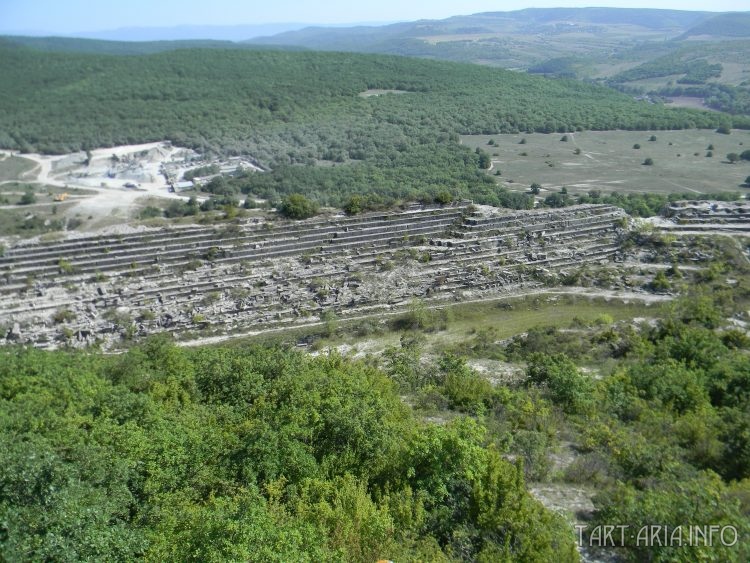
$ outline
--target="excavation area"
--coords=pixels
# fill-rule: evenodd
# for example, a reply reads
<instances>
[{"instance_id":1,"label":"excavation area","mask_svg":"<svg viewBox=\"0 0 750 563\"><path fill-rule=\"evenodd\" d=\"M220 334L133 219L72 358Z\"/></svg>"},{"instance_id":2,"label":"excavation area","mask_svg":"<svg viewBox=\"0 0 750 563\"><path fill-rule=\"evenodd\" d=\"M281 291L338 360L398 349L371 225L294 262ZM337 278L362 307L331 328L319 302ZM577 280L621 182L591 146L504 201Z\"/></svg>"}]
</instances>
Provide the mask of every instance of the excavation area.
<instances>
[{"instance_id":1,"label":"excavation area","mask_svg":"<svg viewBox=\"0 0 750 563\"><path fill-rule=\"evenodd\" d=\"M167 206L170 202L187 200L190 195L195 195L200 202L208 196L199 192L202 184L217 176L234 174L238 170L262 171L250 157L209 158L190 149L174 146L167 141L144 144L120 146L60 155L22 154L0 150L0 236L19 235L26 237L63 230L89 231L132 223L147 206ZM203 172L201 177L195 171Z\"/></svg>"},{"instance_id":2,"label":"excavation area","mask_svg":"<svg viewBox=\"0 0 750 563\"><path fill-rule=\"evenodd\" d=\"M8 341L20 340L42 346L99 344L106 348L118 347L123 341L167 330L186 340L206 339L327 321L332 315L341 318L381 315L407 308L416 297L430 303L481 299L544 286L584 264L606 263L616 257L626 214L615 207L600 205L575 206L566 209L519 212L472 206L469 202L443 206L413 206L401 212L346 216L296 222L245 220L218 226L195 226L149 229L127 234L89 236L49 242L21 242L5 250L0 262L0 318Z\"/></svg>"},{"instance_id":3,"label":"excavation area","mask_svg":"<svg viewBox=\"0 0 750 563\"><path fill-rule=\"evenodd\" d=\"M216 342L232 338L343 323L388 323L414 310L415 303L426 310L528 296L594 298L648 305L670 300L675 286L664 274L674 270L676 259L684 271L698 275L715 257L717 250L691 239L717 235L727 239L740 260L747 262L747 249L740 242L750 230L750 208L742 202L673 202L660 217L645 221L634 220L616 206L597 204L518 211L481 206L466 201L443 205L410 205L402 210L349 216L340 214L300 221L282 220L274 216L243 217L207 225L191 224L74 234L48 241L41 237L18 240L3 247L0 259L0 334L5 343L23 342L44 348L97 346L115 350L154 333L169 332L186 345ZM309 343L300 332L300 344Z\"/></svg>"}]
</instances>

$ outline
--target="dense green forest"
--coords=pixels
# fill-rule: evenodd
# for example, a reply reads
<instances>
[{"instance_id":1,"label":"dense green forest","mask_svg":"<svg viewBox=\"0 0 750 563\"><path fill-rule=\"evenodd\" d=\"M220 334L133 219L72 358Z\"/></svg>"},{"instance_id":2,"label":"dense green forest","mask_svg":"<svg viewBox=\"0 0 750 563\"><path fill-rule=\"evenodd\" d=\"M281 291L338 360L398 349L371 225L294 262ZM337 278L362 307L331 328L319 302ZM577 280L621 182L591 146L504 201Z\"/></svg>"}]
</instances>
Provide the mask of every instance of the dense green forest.
<instances>
[{"instance_id":1,"label":"dense green forest","mask_svg":"<svg viewBox=\"0 0 750 563\"><path fill-rule=\"evenodd\" d=\"M501 450L491 444L483 422L463 416L444 426L419 423L399 398L395 384L380 370L336 356L312 359L289 350L252 348L182 350L157 338L117 359L93 353L46 352L18 349L2 351L0 369L0 557L4 560L93 560L124 561L139 557L162 561L304 561L447 560L576 560L572 534L562 518L545 510L525 489L523 468L504 459Z\"/></svg>"},{"instance_id":2,"label":"dense green forest","mask_svg":"<svg viewBox=\"0 0 750 563\"><path fill-rule=\"evenodd\" d=\"M676 52L651 60L636 67L620 73L612 77L612 82L626 82L673 75L686 75L676 81L680 84L704 84L706 80L720 76L722 71L722 64L710 64L702 59L685 60L680 52Z\"/></svg>"},{"instance_id":3,"label":"dense green forest","mask_svg":"<svg viewBox=\"0 0 750 563\"><path fill-rule=\"evenodd\" d=\"M584 129L671 129L728 125L726 116L684 109L672 109L637 101L614 90L573 81L553 80L479 66L383 56L331 53L190 49L139 56L122 56L40 52L20 47L0 46L0 147L53 153L167 139L203 152L248 153L274 171L261 180L257 191L302 191L315 197L322 204L342 205L350 194L369 191L390 200L434 194L441 189L485 203L501 203L506 197L481 170L483 156L460 146L457 134L531 131L560 132ZM361 97L369 89L402 90L404 94ZM736 119L734 126L750 126L750 120Z\"/></svg>"},{"instance_id":4,"label":"dense green forest","mask_svg":"<svg viewBox=\"0 0 750 563\"><path fill-rule=\"evenodd\" d=\"M499 344L488 327L437 357L423 355L421 330L435 330L433 314L417 308L400 319L401 343L378 358L357 361L334 354L313 358L288 348L232 347L177 348L164 337L154 338L116 358L92 352L5 349L0 354L0 557L4 560L130 560L140 557L159 561L290 560L374 561L383 558L401 561L576 561L572 523L542 507L526 490L525 480L545 480L550 473L549 455L564 433L579 440L579 456L561 478L599 488L592 525L735 526L740 544L690 547L692 555L714 561L747 561L750 526L750 365L747 336L724 328L726 290L717 302L699 295L678 303L655 325L614 324L606 319L571 332L541 327ZM523 381L495 386L467 365L466 356L499 358L528 365ZM684 548L649 549L630 541L621 554L634 561L685 561ZM608 376L594 379L578 369L579 361L608 365ZM425 416L438 411L439 424Z\"/></svg>"},{"instance_id":5,"label":"dense green forest","mask_svg":"<svg viewBox=\"0 0 750 563\"><path fill-rule=\"evenodd\" d=\"M380 143L391 147L412 137L437 136L441 133L493 133L527 131L549 132L582 129L644 129L713 127L720 117L691 110L670 110L636 101L610 90L573 81L550 81L517 73L474 66L391 57L329 53L293 53L260 51L184 50L134 57L44 53L18 48L2 49L2 147L56 152L166 138L198 148L222 150L252 150L263 160L304 161L338 148L354 160ZM373 88L406 90L412 95L359 98L357 94ZM286 156L281 150L297 149ZM388 135L379 142L381 132Z\"/></svg>"},{"instance_id":6,"label":"dense green forest","mask_svg":"<svg viewBox=\"0 0 750 563\"><path fill-rule=\"evenodd\" d=\"M656 95L667 96L691 96L703 98L705 105L717 110L733 114L750 114L750 90L746 86L740 87L711 83L702 85L682 86L669 86L656 90Z\"/></svg>"}]
</instances>

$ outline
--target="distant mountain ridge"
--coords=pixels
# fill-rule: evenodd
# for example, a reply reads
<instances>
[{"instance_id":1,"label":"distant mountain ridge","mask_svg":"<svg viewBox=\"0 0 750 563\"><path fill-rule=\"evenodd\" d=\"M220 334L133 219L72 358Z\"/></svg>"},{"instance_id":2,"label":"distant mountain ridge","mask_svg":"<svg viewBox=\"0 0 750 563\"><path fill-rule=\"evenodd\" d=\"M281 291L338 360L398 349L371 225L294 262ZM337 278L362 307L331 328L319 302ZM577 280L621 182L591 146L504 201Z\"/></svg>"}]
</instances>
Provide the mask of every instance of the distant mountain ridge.
<instances>
[{"instance_id":1,"label":"distant mountain ridge","mask_svg":"<svg viewBox=\"0 0 750 563\"><path fill-rule=\"evenodd\" d=\"M130 41L117 41L82 38L56 37L0 36L0 46L7 45L17 45L41 51L114 55L143 55L185 49L235 49L290 50L297 51L306 49L292 46L266 46L228 41L195 39L191 40Z\"/></svg>"},{"instance_id":2,"label":"distant mountain ridge","mask_svg":"<svg viewBox=\"0 0 750 563\"><path fill-rule=\"evenodd\" d=\"M738 13L729 13L721 14L697 24L683 34L679 39L685 39L697 36L731 37L742 38L750 38L750 13L742 12Z\"/></svg>"},{"instance_id":3,"label":"distant mountain ridge","mask_svg":"<svg viewBox=\"0 0 750 563\"><path fill-rule=\"evenodd\" d=\"M162 41L199 40L212 40L238 42L248 40L257 37L272 35L304 28L310 24L290 22L291 23L245 24L224 26L214 25L191 25L148 27L128 27L96 32L88 32L75 34L76 37L82 38L119 41Z\"/></svg>"},{"instance_id":4,"label":"distant mountain ridge","mask_svg":"<svg viewBox=\"0 0 750 563\"><path fill-rule=\"evenodd\" d=\"M439 20L422 20L382 25L316 26L282 30L270 26L189 27L115 30L112 36L132 40L115 42L81 38L22 37L0 37L0 41L23 45L37 50L125 55L146 54L187 48L312 50L386 54L469 63L526 71L553 77L578 78L602 83L638 96L691 97L714 108L741 114L750 113L750 12L723 13L704 11L616 8L530 8L524 10L461 15ZM136 36L163 39L159 41L132 41ZM244 37L264 32L270 35L252 38ZM278 24L281 28L302 24Z\"/></svg>"},{"instance_id":5,"label":"distant mountain ridge","mask_svg":"<svg viewBox=\"0 0 750 563\"><path fill-rule=\"evenodd\" d=\"M251 40L251 44L269 46L293 45L310 49L392 54L473 63L528 71L555 77L580 78L602 82L633 94L683 95L711 100L712 108L732 108L732 113L747 113L745 102L735 103L737 99L744 100L750 83L750 12L722 13L703 11L615 8L530 8L511 12L488 12L437 20L422 20L377 27L326 28L311 27ZM742 89L725 91L722 87Z\"/></svg>"},{"instance_id":6,"label":"distant mountain ridge","mask_svg":"<svg viewBox=\"0 0 750 563\"><path fill-rule=\"evenodd\" d=\"M220 25L191 25L126 27L74 33L54 33L47 31L21 31L15 32L4 30L0 26L0 36L55 37L137 42L203 40L238 42L250 40L257 37L270 36L289 31L302 29L313 25L308 22L279 22L277 23ZM384 25L384 22L370 22L362 25ZM340 24L330 24L325 27L342 27ZM356 24L347 24L343 27L350 27Z\"/></svg>"},{"instance_id":7,"label":"distant mountain ridge","mask_svg":"<svg viewBox=\"0 0 750 563\"><path fill-rule=\"evenodd\" d=\"M455 16L441 20L421 20L374 27L359 26L334 29L327 27L313 26L260 38L251 39L253 43L298 45L310 48L333 49L349 43L353 46L359 45L358 51L384 42L388 38L421 38L426 35L473 34L497 33L502 34L523 34L547 32L556 24L562 24L559 32L574 31L584 25L633 26L650 31L667 31L676 36L687 31L692 27L712 18L718 13L670 10L617 8L530 8L522 10L505 12L488 12L462 16Z\"/></svg>"}]
</instances>

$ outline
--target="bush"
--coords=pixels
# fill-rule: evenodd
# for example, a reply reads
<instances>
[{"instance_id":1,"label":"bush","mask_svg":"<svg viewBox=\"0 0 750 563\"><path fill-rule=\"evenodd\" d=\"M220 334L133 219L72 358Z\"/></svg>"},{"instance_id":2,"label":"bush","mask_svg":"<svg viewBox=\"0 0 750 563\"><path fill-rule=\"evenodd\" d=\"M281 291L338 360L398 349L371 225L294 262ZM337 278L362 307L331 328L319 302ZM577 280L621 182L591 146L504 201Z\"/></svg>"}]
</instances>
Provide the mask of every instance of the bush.
<instances>
[{"instance_id":1,"label":"bush","mask_svg":"<svg viewBox=\"0 0 750 563\"><path fill-rule=\"evenodd\" d=\"M643 162L643 165L650 166L654 164L654 163L653 159L649 157L650 158L646 158Z\"/></svg>"},{"instance_id":2,"label":"bush","mask_svg":"<svg viewBox=\"0 0 750 563\"><path fill-rule=\"evenodd\" d=\"M565 207L571 203L567 195L560 193L553 193L546 197L544 201L544 205L548 207L558 208Z\"/></svg>"},{"instance_id":3,"label":"bush","mask_svg":"<svg viewBox=\"0 0 750 563\"><path fill-rule=\"evenodd\" d=\"M468 366L464 359L450 354L444 354L440 361L440 368L444 375L444 387L446 395L450 402L451 407L472 414L480 414L493 403L494 391L491 384Z\"/></svg>"},{"instance_id":4,"label":"bush","mask_svg":"<svg viewBox=\"0 0 750 563\"><path fill-rule=\"evenodd\" d=\"M364 207L364 201L361 195L353 195L343 207L344 212L349 215L354 215L358 214L362 212Z\"/></svg>"},{"instance_id":5,"label":"bush","mask_svg":"<svg viewBox=\"0 0 750 563\"><path fill-rule=\"evenodd\" d=\"M278 209L279 214L288 218L298 220L309 218L317 214L319 207L317 203L300 194L291 194L283 199Z\"/></svg>"},{"instance_id":6,"label":"bush","mask_svg":"<svg viewBox=\"0 0 750 563\"><path fill-rule=\"evenodd\" d=\"M561 406L563 410L569 413L583 413L590 404L592 387L589 380L580 373L576 365L564 354L549 355L538 353L530 357L527 372L530 384L547 388L553 401Z\"/></svg>"},{"instance_id":7,"label":"bush","mask_svg":"<svg viewBox=\"0 0 750 563\"><path fill-rule=\"evenodd\" d=\"M61 258L58 262L58 266L60 273L64 274L68 274L73 273L74 269L73 265L68 260Z\"/></svg>"},{"instance_id":8,"label":"bush","mask_svg":"<svg viewBox=\"0 0 750 563\"><path fill-rule=\"evenodd\" d=\"M446 204L450 203L454 200L453 196L448 190L442 190L434 197L435 203L442 204Z\"/></svg>"},{"instance_id":9,"label":"bush","mask_svg":"<svg viewBox=\"0 0 750 563\"><path fill-rule=\"evenodd\" d=\"M181 201L172 201L164 211L165 218L174 218L186 216L192 216L197 214L200 208L200 207L195 196L191 196L187 202Z\"/></svg>"},{"instance_id":10,"label":"bush","mask_svg":"<svg viewBox=\"0 0 750 563\"><path fill-rule=\"evenodd\" d=\"M60 324L71 321L75 320L76 316L74 312L66 308L62 308L57 311L53 316L53 320L56 324Z\"/></svg>"},{"instance_id":11,"label":"bush","mask_svg":"<svg viewBox=\"0 0 750 563\"><path fill-rule=\"evenodd\" d=\"M30 190L25 192L19 201L19 205L28 205L36 203L37 200L35 194Z\"/></svg>"},{"instance_id":12,"label":"bush","mask_svg":"<svg viewBox=\"0 0 750 563\"><path fill-rule=\"evenodd\" d=\"M671 285L664 271L660 270L655 276L653 280L650 282L649 286L653 291L660 292L665 292L671 290Z\"/></svg>"},{"instance_id":13,"label":"bush","mask_svg":"<svg viewBox=\"0 0 750 563\"><path fill-rule=\"evenodd\" d=\"M492 161L490 155L486 152L477 147L476 152L478 156L478 164L481 169L487 170L492 167Z\"/></svg>"},{"instance_id":14,"label":"bush","mask_svg":"<svg viewBox=\"0 0 750 563\"><path fill-rule=\"evenodd\" d=\"M161 216L163 212L159 208L152 206L148 206L142 210L139 214L139 219L149 219Z\"/></svg>"}]
</instances>

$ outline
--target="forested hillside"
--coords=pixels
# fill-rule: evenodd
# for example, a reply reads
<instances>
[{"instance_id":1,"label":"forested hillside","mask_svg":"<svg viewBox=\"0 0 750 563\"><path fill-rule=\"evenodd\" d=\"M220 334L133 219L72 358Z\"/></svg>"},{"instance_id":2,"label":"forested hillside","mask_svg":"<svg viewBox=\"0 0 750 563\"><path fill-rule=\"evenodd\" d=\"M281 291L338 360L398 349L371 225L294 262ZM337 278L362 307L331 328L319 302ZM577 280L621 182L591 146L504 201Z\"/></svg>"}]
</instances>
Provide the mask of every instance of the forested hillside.
<instances>
[{"instance_id":1,"label":"forested hillside","mask_svg":"<svg viewBox=\"0 0 750 563\"><path fill-rule=\"evenodd\" d=\"M552 76L601 81L632 93L671 96L683 95L704 98L708 107L734 114L747 114L747 78L750 49L746 40L750 35L750 14L646 9L592 8L541 8L506 12L493 12L456 16L441 20L426 20L375 27L336 28L313 27L252 40L255 44L304 47L313 49L396 54L418 57L466 62L516 69ZM693 85L688 90L682 84Z\"/></svg>"},{"instance_id":2,"label":"forested hillside","mask_svg":"<svg viewBox=\"0 0 750 563\"><path fill-rule=\"evenodd\" d=\"M209 50L181 50L138 57L102 57L78 54L43 53L10 47L2 49L0 91L3 95L0 145L9 148L24 148L52 152L167 138L193 146L219 150L248 149L266 159L274 157L276 148L297 149L291 158L320 157L327 150L338 146L355 158L375 144L379 127L392 133L378 143L394 145L393 133L422 136L444 133L495 133L530 130L549 132L583 129L642 129L712 127L722 119L718 116L691 111L666 111L660 107L642 103L606 89L575 82L549 81L516 73L473 66L390 57L344 54ZM373 88L406 90L412 95L360 98L357 94Z\"/></svg>"},{"instance_id":3,"label":"forested hillside","mask_svg":"<svg viewBox=\"0 0 750 563\"><path fill-rule=\"evenodd\" d=\"M735 13L719 14L696 25L687 31L683 37L691 37L710 36L746 38L750 35L750 13Z\"/></svg>"},{"instance_id":4,"label":"forested hillside","mask_svg":"<svg viewBox=\"0 0 750 563\"><path fill-rule=\"evenodd\" d=\"M670 129L728 125L728 117L691 110L672 110L632 99L613 90L573 81L557 81L479 66L382 56L332 53L214 50L181 50L141 56L112 56L41 52L6 45L0 49L0 147L54 153L165 139L200 151L250 154L282 176L270 176L284 191L292 188L287 178L298 181L299 165L315 165L322 161L346 165L309 174L311 186L301 186L324 203L342 204L344 195L367 189L392 199L449 189L456 196L474 197L480 202L497 203L495 183L485 176L480 167L489 165L487 157L459 146L457 134L530 131L561 132L582 129ZM371 89L392 89L405 93L365 97L360 95ZM750 120L737 119L734 126L750 126Z\"/></svg>"}]
</instances>

